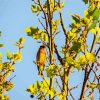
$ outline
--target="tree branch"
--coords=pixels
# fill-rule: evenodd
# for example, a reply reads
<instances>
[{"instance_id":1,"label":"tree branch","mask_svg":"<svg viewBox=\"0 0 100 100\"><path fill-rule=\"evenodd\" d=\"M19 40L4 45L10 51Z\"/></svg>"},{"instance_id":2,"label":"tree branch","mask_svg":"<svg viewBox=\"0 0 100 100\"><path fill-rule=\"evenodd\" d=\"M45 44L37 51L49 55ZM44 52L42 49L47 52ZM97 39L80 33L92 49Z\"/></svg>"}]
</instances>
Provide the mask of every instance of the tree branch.
<instances>
[{"instance_id":1,"label":"tree branch","mask_svg":"<svg viewBox=\"0 0 100 100\"><path fill-rule=\"evenodd\" d=\"M55 52L59 61L60 61L61 65L65 64L63 62L63 60L60 55L57 49L57 47L54 43Z\"/></svg>"},{"instance_id":2,"label":"tree branch","mask_svg":"<svg viewBox=\"0 0 100 100\"><path fill-rule=\"evenodd\" d=\"M39 4L40 7L44 15L44 17L46 25L46 31L49 38L48 26L48 20L46 14L46 13L43 8L41 4L40 0L38 0Z\"/></svg>"},{"instance_id":3,"label":"tree branch","mask_svg":"<svg viewBox=\"0 0 100 100\"><path fill-rule=\"evenodd\" d=\"M80 100L82 100L82 99L84 95L85 90L88 78L89 78L90 73L92 69L91 68L93 68L94 64L93 62L91 66L91 67L89 71L87 71L88 63L86 66L84 79L83 83L82 90L80 97ZM94 47L96 39L96 35L94 35L94 37L90 51L90 53L91 53ZM97 52L98 52L98 51L97 50ZM97 54L97 53L96 52L96 54Z\"/></svg>"},{"instance_id":4,"label":"tree branch","mask_svg":"<svg viewBox=\"0 0 100 100\"><path fill-rule=\"evenodd\" d=\"M71 96L73 100L75 100L75 99L72 94L69 88L68 89L68 90L70 94L70 96Z\"/></svg>"},{"instance_id":5,"label":"tree branch","mask_svg":"<svg viewBox=\"0 0 100 100\"><path fill-rule=\"evenodd\" d=\"M61 25L64 33L66 37L68 37L67 34L64 24L62 16L62 14L63 13L59 12Z\"/></svg>"}]
</instances>

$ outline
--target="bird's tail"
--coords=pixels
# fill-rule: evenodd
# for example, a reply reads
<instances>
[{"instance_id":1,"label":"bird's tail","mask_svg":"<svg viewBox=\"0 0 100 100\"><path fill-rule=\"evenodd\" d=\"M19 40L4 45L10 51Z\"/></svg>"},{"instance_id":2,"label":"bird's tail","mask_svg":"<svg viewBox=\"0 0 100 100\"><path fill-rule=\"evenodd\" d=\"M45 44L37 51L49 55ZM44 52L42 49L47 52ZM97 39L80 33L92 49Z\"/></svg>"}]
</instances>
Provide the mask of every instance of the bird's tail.
<instances>
[{"instance_id":1,"label":"bird's tail","mask_svg":"<svg viewBox=\"0 0 100 100\"><path fill-rule=\"evenodd\" d=\"M38 73L39 76L42 76L43 74L42 70L41 72L40 70Z\"/></svg>"},{"instance_id":2,"label":"bird's tail","mask_svg":"<svg viewBox=\"0 0 100 100\"><path fill-rule=\"evenodd\" d=\"M43 74L44 66L42 65L38 67L38 75L42 76Z\"/></svg>"}]
</instances>

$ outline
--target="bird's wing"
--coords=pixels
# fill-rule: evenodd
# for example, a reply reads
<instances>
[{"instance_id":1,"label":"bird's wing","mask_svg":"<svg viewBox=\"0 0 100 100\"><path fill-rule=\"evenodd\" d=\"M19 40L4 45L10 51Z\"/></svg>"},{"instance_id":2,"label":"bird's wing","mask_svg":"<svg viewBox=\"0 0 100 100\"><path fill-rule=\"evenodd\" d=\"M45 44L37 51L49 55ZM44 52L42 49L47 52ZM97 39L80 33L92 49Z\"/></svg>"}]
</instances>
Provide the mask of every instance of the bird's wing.
<instances>
[{"instance_id":1,"label":"bird's wing","mask_svg":"<svg viewBox=\"0 0 100 100\"><path fill-rule=\"evenodd\" d=\"M39 65L40 59L40 50L38 50L36 57L36 61L38 69L39 71L39 67L40 63Z\"/></svg>"},{"instance_id":2,"label":"bird's wing","mask_svg":"<svg viewBox=\"0 0 100 100\"><path fill-rule=\"evenodd\" d=\"M40 61L39 59L40 63L40 64L44 66L46 61L46 54L45 50L41 52L40 55Z\"/></svg>"}]
</instances>

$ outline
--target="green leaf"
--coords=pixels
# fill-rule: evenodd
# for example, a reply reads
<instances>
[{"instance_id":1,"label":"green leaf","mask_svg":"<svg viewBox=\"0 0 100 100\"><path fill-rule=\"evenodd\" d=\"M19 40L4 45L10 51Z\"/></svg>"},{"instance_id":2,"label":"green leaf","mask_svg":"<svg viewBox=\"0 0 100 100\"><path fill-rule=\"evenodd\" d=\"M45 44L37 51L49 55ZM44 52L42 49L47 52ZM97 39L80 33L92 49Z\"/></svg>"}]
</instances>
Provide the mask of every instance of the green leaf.
<instances>
[{"instance_id":1,"label":"green leaf","mask_svg":"<svg viewBox=\"0 0 100 100\"><path fill-rule=\"evenodd\" d=\"M38 100L44 100L44 97L40 95L38 96Z\"/></svg>"},{"instance_id":2,"label":"green leaf","mask_svg":"<svg viewBox=\"0 0 100 100\"><path fill-rule=\"evenodd\" d=\"M80 23L80 21L81 17L79 15L73 14L75 15L71 15L74 22L76 23Z\"/></svg>"},{"instance_id":3,"label":"green leaf","mask_svg":"<svg viewBox=\"0 0 100 100\"><path fill-rule=\"evenodd\" d=\"M88 16L90 17L91 15L93 17L93 21L89 27L88 30L90 30L96 27L96 25L100 16L100 10L97 8L96 8L91 12L90 12Z\"/></svg>"},{"instance_id":4,"label":"green leaf","mask_svg":"<svg viewBox=\"0 0 100 100\"><path fill-rule=\"evenodd\" d=\"M71 51L74 51L78 53L79 52L81 47L81 43L79 42L73 42L73 46L71 47Z\"/></svg>"},{"instance_id":5,"label":"green leaf","mask_svg":"<svg viewBox=\"0 0 100 100\"><path fill-rule=\"evenodd\" d=\"M39 29L38 28L30 27L31 28L26 28L25 31L26 32L28 36L34 36L32 35L39 31Z\"/></svg>"},{"instance_id":6,"label":"green leaf","mask_svg":"<svg viewBox=\"0 0 100 100\"><path fill-rule=\"evenodd\" d=\"M81 64L80 66L79 62L75 62L74 67L79 71L81 68Z\"/></svg>"},{"instance_id":7,"label":"green leaf","mask_svg":"<svg viewBox=\"0 0 100 100\"><path fill-rule=\"evenodd\" d=\"M36 83L38 91L39 89L40 91L41 85L38 81Z\"/></svg>"},{"instance_id":8,"label":"green leaf","mask_svg":"<svg viewBox=\"0 0 100 100\"><path fill-rule=\"evenodd\" d=\"M72 57L67 57L66 59L66 63L67 62L69 66L74 66L75 62Z\"/></svg>"},{"instance_id":9,"label":"green leaf","mask_svg":"<svg viewBox=\"0 0 100 100\"><path fill-rule=\"evenodd\" d=\"M97 7L93 14L93 16L94 20L98 20L100 16L100 9L97 9Z\"/></svg>"},{"instance_id":10,"label":"green leaf","mask_svg":"<svg viewBox=\"0 0 100 100\"><path fill-rule=\"evenodd\" d=\"M56 91L53 87L50 91L49 89L49 95L51 96L51 100L52 100L55 95L56 95Z\"/></svg>"},{"instance_id":11,"label":"green leaf","mask_svg":"<svg viewBox=\"0 0 100 100\"><path fill-rule=\"evenodd\" d=\"M61 0L63 1L60 6L62 9L64 7L65 3L66 0Z\"/></svg>"},{"instance_id":12,"label":"green leaf","mask_svg":"<svg viewBox=\"0 0 100 100\"><path fill-rule=\"evenodd\" d=\"M89 27L88 30L94 29L95 28L98 21L99 20L95 20Z\"/></svg>"},{"instance_id":13,"label":"green leaf","mask_svg":"<svg viewBox=\"0 0 100 100\"><path fill-rule=\"evenodd\" d=\"M56 74L57 76L57 74L59 70L58 66L52 65L50 65L46 70L47 76L51 78L53 78Z\"/></svg>"},{"instance_id":14,"label":"green leaf","mask_svg":"<svg viewBox=\"0 0 100 100\"><path fill-rule=\"evenodd\" d=\"M11 60L12 56L11 52L9 51L8 50L6 54L7 58L7 59Z\"/></svg>"},{"instance_id":15,"label":"green leaf","mask_svg":"<svg viewBox=\"0 0 100 100\"><path fill-rule=\"evenodd\" d=\"M96 43L100 45L100 37L97 37L96 39Z\"/></svg>"},{"instance_id":16,"label":"green leaf","mask_svg":"<svg viewBox=\"0 0 100 100\"><path fill-rule=\"evenodd\" d=\"M0 44L0 47L4 47L4 44Z\"/></svg>"},{"instance_id":17,"label":"green leaf","mask_svg":"<svg viewBox=\"0 0 100 100\"><path fill-rule=\"evenodd\" d=\"M60 24L60 20L58 18L55 22L56 25L59 25Z\"/></svg>"},{"instance_id":18,"label":"green leaf","mask_svg":"<svg viewBox=\"0 0 100 100\"><path fill-rule=\"evenodd\" d=\"M22 37L19 39L19 43L22 44L23 44L25 40L24 37Z\"/></svg>"},{"instance_id":19,"label":"green leaf","mask_svg":"<svg viewBox=\"0 0 100 100\"><path fill-rule=\"evenodd\" d=\"M82 30L81 27L78 27L73 23L68 26L70 27L72 32L77 33L78 33Z\"/></svg>"},{"instance_id":20,"label":"green leaf","mask_svg":"<svg viewBox=\"0 0 100 100\"><path fill-rule=\"evenodd\" d=\"M100 10L97 8L93 9L95 10L89 12L89 16L92 16L93 18L93 20L98 20L100 16Z\"/></svg>"},{"instance_id":21,"label":"green leaf","mask_svg":"<svg viewBox=\"0 0 100 100\"><path fill-rule=\"evenodd\" d=\"M45 31L43 31L37 28L31 27L30 28L26 28L25 31L27 34L29 36L37 40L39 39L44 42L44 41L47 42L48 40L48 36Z\"/></svg>"},{"instance_id":22,"label":"green leaf","mask_svg":"<svg viewBox=\"0 0 100 100\"><path fill-rule=\"evenodd\" d=\"M30 93L32 95L34 95L34 84L32 84L29 86L30 87L25 90Z\"/></svg>"},{"instance_id":23,"label":"green leaf","mask_svg":"<svg viewBox=\"0 0 100 100\"><path fill-rule=\"evenodd\" d=\"M32 5L31 9L33 13L37 13L39 10L40 12L40 10L39 6Z\"/></svg>"},{"instance_id":24,"label":"green leaf","mask_svg":"<svg viewBox=\"0 0 100 100\"><path fill-rule=\"evenodd\" d=\"M86 58L85 55L80 55L78 59L78 64L79 62L80 66L85 66L83 65L87 64Z\"/></svg>"}]
</instances>

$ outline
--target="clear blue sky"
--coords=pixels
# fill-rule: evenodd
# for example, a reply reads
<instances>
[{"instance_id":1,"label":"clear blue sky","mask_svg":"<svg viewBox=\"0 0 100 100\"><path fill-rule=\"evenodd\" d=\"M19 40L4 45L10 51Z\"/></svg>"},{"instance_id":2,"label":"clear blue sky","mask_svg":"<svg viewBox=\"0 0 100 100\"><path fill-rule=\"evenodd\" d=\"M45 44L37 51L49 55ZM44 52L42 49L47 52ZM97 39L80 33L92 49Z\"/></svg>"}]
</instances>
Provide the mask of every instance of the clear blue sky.
<instances>
[{"instance_id":1,"label":"clear blue sky","mask_svg":"<svg viewBox=\"0 0 100 100\"><path fill-rule=\"evenodd\" d=\"M13 46L13 43L19 39L17 38L24 37L25 37L25 48L22 50L23 54L23 60L15 65L15 73L12 73L12 76L16 75L16 76L13 80L13 81L15 84L14 88L7 94L9 95L11 100L31 100L28 93L25 90L30 84L35 82L35 81L40 78L37 75L37 67L33 64L33 60L35 60L36 53L39 47L39 45L37 45L36 41L29 37L27 37L25 32L24 31L26 27L35 26L39 26L36 16L31 12L31 7L32 3L31 0L0 0L0 31L2 31L2 38L0 38L0 42L1 42L5 44L5 47L1 49L0 50L2 53L3 51L3 60L6 61L6 57L5 53L7 50L8 48L11 52L15 52L17 49L17 48ZM73 13L77 13L83 16L83 12L86 7L82 0L66 0L66 5L63 11L65 12L63 13L66 26L68 27L69 23L71 23L71 19L69 15L69 14ZM79 76L76 75L77 73L74 74L74 77L73 81L69 82L72 84L70 85L75 85L77 82L80 83L80 80L83 80L83 77L82 72L79 72ZM59 43L59 39L63 40L63 36L59 35L58 36L56 40L56 43L62 44L64 43L60 41ZM79 95L80 94L76 91L74 91L76 99ZM71 76L72 77L73 79L73 76ZM82 77L81 79L79 78Z\"/></svg>"}]
</instances>

